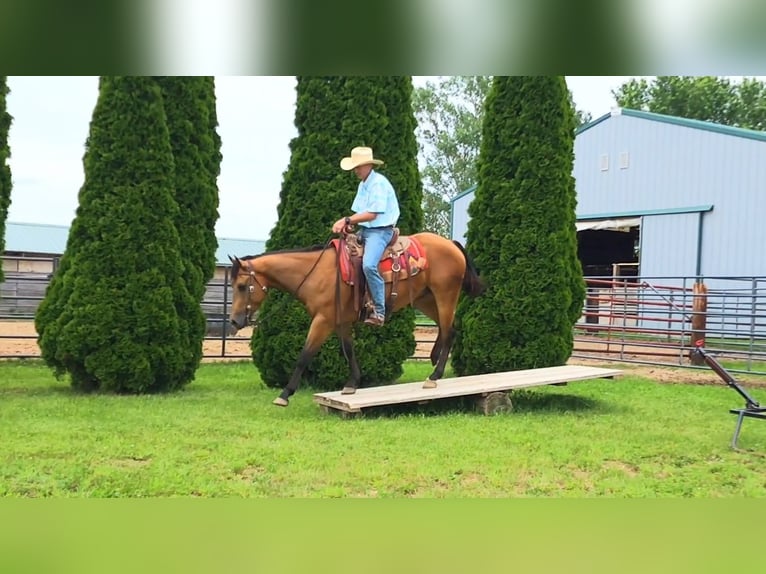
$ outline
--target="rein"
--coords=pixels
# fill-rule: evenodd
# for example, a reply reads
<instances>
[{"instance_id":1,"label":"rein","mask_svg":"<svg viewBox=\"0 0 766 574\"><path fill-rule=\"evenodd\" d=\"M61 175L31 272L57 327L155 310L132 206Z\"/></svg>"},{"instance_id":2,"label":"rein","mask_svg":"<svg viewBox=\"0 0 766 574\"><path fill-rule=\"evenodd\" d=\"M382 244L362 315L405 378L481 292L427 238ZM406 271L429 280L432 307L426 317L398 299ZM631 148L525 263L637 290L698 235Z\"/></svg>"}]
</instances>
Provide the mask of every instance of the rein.
<instances>
[{"instance_id":1,"label":"rein","mask_svg":"<svg viewBox=\"0 0 766 574\"><path fill-rule=\"evenodd\" d=\"M256 284L266 295L268 287L258 280L255 270L250 267L250 261L245 262L246 268L246 272L248 276L248 289L249 293L254 293ZM327 240L320 252L318 257L292 294L296 299L301 288L309 277L317 267L324 253L328 248L331 245L332 237ZM248 298L248 303L246 308L249 317L252 307Z\"/></svg>"},{"instance_id":2,"label":"rein","mask_svg":"<svg viewBox=\"0 0 766 574\"><path fill-rule=\"evenodd\" d=\"M293 296L297 298L298 293L300 289L317 266L320 261L322 256L331 244L332 238L331 238L326 241L323 248L320 252L318 257L312 266L298 286L295 290Z\"/></svg>"}]
</instances>

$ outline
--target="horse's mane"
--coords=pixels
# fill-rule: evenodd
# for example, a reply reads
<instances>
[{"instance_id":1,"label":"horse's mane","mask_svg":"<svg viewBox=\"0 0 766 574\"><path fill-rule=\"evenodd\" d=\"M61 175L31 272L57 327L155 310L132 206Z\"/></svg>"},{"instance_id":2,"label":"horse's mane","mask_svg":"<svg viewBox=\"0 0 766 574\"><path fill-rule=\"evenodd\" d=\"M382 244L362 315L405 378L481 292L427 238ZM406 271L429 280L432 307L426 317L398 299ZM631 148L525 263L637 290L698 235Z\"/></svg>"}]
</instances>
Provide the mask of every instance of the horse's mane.
<instances>
[{"instance_id":1,"label":"horse's mane","mask_svg":"<svg viewBox=\"0 0 766 574\"><path fill-rule=\"evenodd\" d=\"M309 253L318 251L327 248L328 244L316 244L309 247L283 249L265 252L255 255L249 255L237 258L242 261L247 261L270 255L293 253ZM239 266L236 258L232 264L231 276L234 277L239 273Z\"/></svg>"}]
</instances>

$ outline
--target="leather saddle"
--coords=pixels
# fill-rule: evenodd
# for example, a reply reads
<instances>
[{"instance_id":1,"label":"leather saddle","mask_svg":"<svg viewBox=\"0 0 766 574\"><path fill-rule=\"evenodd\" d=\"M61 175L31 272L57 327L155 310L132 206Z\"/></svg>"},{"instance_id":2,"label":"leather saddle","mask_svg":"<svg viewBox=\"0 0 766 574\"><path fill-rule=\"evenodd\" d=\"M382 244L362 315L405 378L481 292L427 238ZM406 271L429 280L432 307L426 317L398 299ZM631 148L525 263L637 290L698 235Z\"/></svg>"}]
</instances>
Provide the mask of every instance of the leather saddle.
<instances>
[{"instance_id":1,"label":"leather saddle","mask_svg":"<svg viewBox=\"0 0 766 574\"><path fill-rule=\"evenodd\" d=\"M398 282L413 276L427 268L428 264L425 251L421 243L414 237L400 235L399 229L395 227L393 237L384 251L379 263L379 271L385 282L392 284L390 297L386 304L387 309L392 308L390 301L398 296ZM360 236L354 233L345 233L341 238L332 240L338 253L339 273L341 280L354 287L355 310L359 311L364 308L371 308L371 299L362 268L362 258L364 251L364 246Z\"/></svg>"}]
</instances>

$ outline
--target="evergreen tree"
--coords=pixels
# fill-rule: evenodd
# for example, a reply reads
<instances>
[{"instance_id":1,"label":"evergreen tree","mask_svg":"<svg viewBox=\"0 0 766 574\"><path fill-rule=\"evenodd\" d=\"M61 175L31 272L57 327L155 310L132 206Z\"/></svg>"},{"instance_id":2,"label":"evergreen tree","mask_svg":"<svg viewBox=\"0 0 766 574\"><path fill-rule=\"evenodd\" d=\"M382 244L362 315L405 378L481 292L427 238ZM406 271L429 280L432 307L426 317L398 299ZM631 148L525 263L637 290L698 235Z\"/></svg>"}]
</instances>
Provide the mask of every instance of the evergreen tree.
<instances>
[{"instance_id":1,"label":"evergreen tree","mask_svg":"<svg viewBox=\"0 0 766 574\"><path fill-rule=\"evenodd\" d=\"M79 193L79 203L62 261L39 308L35 321L43 358L58 376L69 374L74 389L120 392L150 392L176 389L190 382L194 373L194 349L189 348L189 334L179 324L179 314L196 304L185 283L176 223L179 209L174 197L174 163L161 90L153 77L102 77L84 157L85 181Z\"/></svg>"},{"instance_id":2,"label":"evergreen tree","mask_svg":"<svg viewBox=\"0 0 766 574\"><path fill-rule=\"evenodd\" d=\"M218 202L217 177L220 171L220 141L215 130L217 126L213 77L170 77L156 78L162 92L175 168L175 198L179 208L175 223L180 239L180 253L184 268L184 281L193 298L189 308L178 307L178 317L181 330L188 333L188 348L194 352L190 365L196 369L202 357L206 323L201 304L204 298L207 283L215 272L215 254L217 247L215 232Z\"/></svg>"},{"instance_id":3,"label":"evergreen tree","mask_svg":"<svg viewBox=\"0 0 766 574\"><path fill-rule=\"evenodd\" d=\"M5 249L5 234L7 215L11 200L11 193L12 181L10 167L7 162L10 157L10 151L8 141L8 135L12 119L7 110L6 97L9 92L7 84L7 76L0 76L0 254L4 253ZM4 282L4 276L1 264L0 267L0 283Z\"/></svg>"},{"instance_id":4,"label":"evergreen tree","mask_svg":"<svg viewBox=\"0 0 766 574\"><path fill-rule=\"evenodd\" d=\"M580 264L577 258L575 220L576 194L572 173L574 156L573 149L574 119L564 78L559 76L537 77L495 77L487 100L479 159L478 186L469 210L467 246L489 287L483 298L461 300L457 313L459 331L452 357L455 373L463 375L562 365L569 358L573 344L572 327L580 315L585 291Z\"/></svg>"},{"instance_id":5,"label":"evergreen tree","mask_svg":"<svg viewBox=\"0 0 766 574\"><path fill-rule=\"evenodd\" d=\"M423 218L420 209L421 190L417 168L417 147L414 137L414 118L410 102L412 87L411 78L369 77L298 77L297 86L296 126L299 134L291 143L291 159L283 181L278 210L278 221L266 245L266 251L323 244L331 237L330 226L339 217L348 213L359 182L352 173L342 171L338 163L354 146L369 145L386 164L380 171L390 177L400 200L402 215L400 221L403 232L413 232ZM261 307L259 326L252 338L253 357L264 381L271 386L280 387L287 383L303 345L310 321L303 307L288 294L273 292ZM382 330L358 329L355 333L357 355L363 375L362 384L391 382L400 376L403 362L414 352L413 317L411 312L399 313ZM303 384L318 389L333 389L348 377L348 368L336 337L330 337L304 373Z\"/></svg>"},{"instance_id":6,"label":"evergreen tree","mask_svg":"<svg viewBox=\"0 0 766 574\"><path fill-rule=\"evenodd\" d=\"M215 227L218 217L218 194L217 179L220 173L221 153L221 142L217 132L214 78L207 76L178 77L172 76L156 78L162 90L175 166L175 195L179 208L179 217L176 225L181 241L181 255L184 260L191 262L192 268L186 271L189 289L201 301L207 283L214 275L216 263L215 256L217 245Z\"/></svg>"}]
</instances>

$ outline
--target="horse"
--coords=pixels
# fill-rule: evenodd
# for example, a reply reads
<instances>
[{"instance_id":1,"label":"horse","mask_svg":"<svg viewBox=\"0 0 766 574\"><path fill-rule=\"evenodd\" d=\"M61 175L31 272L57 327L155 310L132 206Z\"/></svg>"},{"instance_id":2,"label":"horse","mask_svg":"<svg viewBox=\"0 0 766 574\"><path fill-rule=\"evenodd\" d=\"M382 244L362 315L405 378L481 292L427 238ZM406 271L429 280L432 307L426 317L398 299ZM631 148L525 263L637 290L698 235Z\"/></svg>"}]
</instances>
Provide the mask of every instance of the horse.
<instances>
[{"instance_id":1,"label":"horse","mask_svg":"<svg viewBox=\"0 0 766 574\"><path fill-rule=\"evenodd\" d=\"M241 258L228 255L232 264L230 276L232 299L230 322L236 331L250 324L271 288L286 292L301 302L311 317L311 323L302 349L290 378L273 404L284 407L288 406L290 397L297 391L303 371L328 337L334 332L338 335L341 346L350 368L350 377L340 393L354 394L359 385L361 374L354 352L352 340L352 325L361 319L353 287L342 278L339 264L341 259L337 247L330 241L326 244L304 249L284 249ZM461 243L430 232L422 232L400 238L411 240L422 249L426 261L423 269L411 269L409 276L397 282L400 293L392 299L391 295L394 284L386 279L387 315L410 305L422 312L438 325L438 335L430 354L433 371L423 384L423 388L435 388L444 371L455 338L454 317L461 291L472 297L480 296L487 289Z\"/></svg>"}]
</instances>

